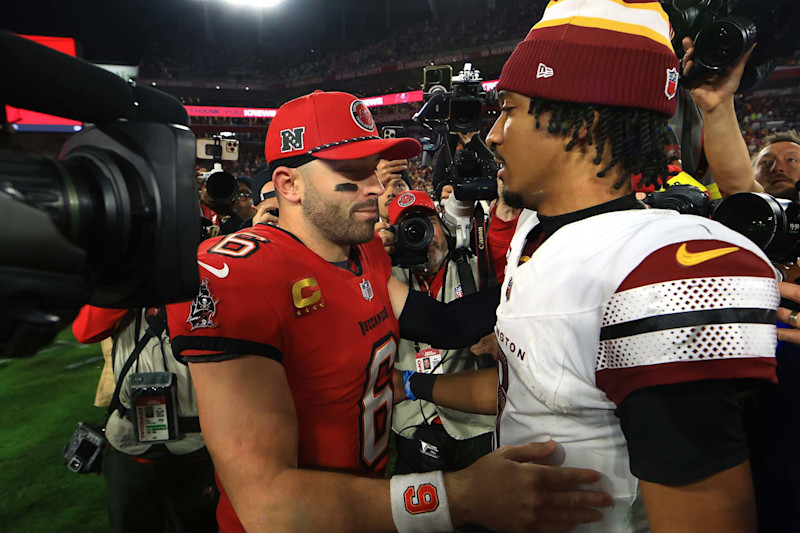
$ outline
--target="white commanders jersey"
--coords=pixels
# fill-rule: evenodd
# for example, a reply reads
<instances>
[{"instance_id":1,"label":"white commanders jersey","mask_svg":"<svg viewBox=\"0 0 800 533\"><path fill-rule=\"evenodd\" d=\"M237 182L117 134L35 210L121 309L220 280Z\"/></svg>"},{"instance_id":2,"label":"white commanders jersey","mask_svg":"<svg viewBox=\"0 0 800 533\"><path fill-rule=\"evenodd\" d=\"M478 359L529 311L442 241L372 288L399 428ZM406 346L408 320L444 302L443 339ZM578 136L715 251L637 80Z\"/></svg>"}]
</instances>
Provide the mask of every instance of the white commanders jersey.
<instances>
[{"instance_id":1,"label":"white commanders jersey","mask_svg":"<svg viewBox=\"0 0 800 533\"><path fill-rule=\"evenodd\" d=\"M626 441L613 410L630 393L643 387L708 379L755 378L774 380L776 336L773 312L780 301L774 270L762 252L747 238L711 220L670 211L651 209L608 212L568 224L555 231L522 266L518 264L527 234L538 222L534 212L523 212L510 247L496 329L501 350L496 445L507 445L554 439L559 445L554 464L598 470L604 476L599 489L613 495L615 506L604 511L604 521L576 528L580 532L641 531L648 529L638 490L638 481L630 472Z\"/></svg>"}]
</instances>

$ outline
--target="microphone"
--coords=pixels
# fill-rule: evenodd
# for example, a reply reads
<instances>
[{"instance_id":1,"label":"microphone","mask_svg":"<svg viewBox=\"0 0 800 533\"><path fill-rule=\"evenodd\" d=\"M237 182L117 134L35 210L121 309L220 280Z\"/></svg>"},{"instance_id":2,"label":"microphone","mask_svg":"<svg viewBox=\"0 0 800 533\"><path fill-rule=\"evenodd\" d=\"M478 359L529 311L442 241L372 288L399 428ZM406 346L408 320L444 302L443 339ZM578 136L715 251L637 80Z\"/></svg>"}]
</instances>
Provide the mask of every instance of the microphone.
<instances>
[{"instance_id":1,"label":"microphone","mask_svg":"<svg viewBox=\"0 0 800 533\"><path fill-rule=\"evenodd\" d=\"M0 31L0 70L8 77L14 76L13 82L0 83L0 101L12 106L91 123L101 123L124 119L188 124L188 116L180 101L169 95L148 87L134 87L117 76L90 63L67 55L6 31Z\"/></svg>"}]
</instances>

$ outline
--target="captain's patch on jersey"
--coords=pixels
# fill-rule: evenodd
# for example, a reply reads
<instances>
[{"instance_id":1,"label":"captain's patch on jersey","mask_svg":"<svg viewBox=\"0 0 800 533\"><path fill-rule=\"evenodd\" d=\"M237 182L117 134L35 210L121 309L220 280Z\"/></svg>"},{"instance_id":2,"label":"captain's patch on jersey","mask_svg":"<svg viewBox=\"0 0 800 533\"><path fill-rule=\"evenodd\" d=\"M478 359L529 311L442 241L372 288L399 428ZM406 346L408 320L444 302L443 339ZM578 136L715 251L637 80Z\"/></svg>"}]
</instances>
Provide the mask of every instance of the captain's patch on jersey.
<instances>
[{"instance_id":1,"label":"captain's patch on jersey","mask_svg":"<svg viewBox=\"0 0 800 533\"><path fill-rule=\"evenodd\" d=\"M294 310L295 317L301 317L325 308L325 303L321 289L316 279L312 276L306 276L290 283L290 288Z\"/></svg>"},{"instance_id":2,"label":"captain's patch on jersey","mask_svg":"<svg viewBox=\"0 0 800 533\"><path fill-rule=\"evenodd\" d=\"M201 328L215 328L220 325L213 321L217 309L217 305L220 300L214 298L209 289L209 280L205 277L201 282L198 294L192 302L190 308L190 313L186 321L190 326L191 331Z\"/></svg>"}]
</instances>

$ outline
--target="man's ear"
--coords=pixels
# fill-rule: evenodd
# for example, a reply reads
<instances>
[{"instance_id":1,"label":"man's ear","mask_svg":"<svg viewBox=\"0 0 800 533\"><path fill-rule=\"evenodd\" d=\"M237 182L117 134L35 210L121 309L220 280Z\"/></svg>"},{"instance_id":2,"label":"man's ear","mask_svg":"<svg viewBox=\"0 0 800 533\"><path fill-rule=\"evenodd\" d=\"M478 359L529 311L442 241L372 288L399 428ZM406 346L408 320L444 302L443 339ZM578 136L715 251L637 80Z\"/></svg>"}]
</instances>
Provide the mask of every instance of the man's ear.
<instances>
[{"instance_id":1,"label":"man's ear","mask_svg":"<svg viewBox=\"0 0 800 533\"><path fill-rule=\"evenodd\" d=\"M274 170L272 178L279 200L283 199L293 204L300 203L302 187L301 179L303 174L296 169L283 166L279 166Z\"/></svg>"}]
</instances>

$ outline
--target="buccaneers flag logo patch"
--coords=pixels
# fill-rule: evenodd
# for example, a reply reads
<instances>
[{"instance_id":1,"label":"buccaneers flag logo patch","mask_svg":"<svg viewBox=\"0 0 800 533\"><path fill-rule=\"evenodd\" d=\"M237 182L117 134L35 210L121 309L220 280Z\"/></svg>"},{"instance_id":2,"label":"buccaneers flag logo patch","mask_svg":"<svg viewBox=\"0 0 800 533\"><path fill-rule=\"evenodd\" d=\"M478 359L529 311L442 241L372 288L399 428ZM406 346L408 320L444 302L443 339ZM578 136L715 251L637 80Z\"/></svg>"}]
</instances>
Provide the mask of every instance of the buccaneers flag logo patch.
<instances>
[{"instance_id":1,"label":"buccaneers flag logo patch","mask_svg":"<svg viewBox=\"0 0 800 533\"><path fill-rule=\"evenodd\" d=\"M192 302L190 308L190 313L186 321L190 326L191 331L201 328L215 328L220 325L213 321L217 309L217 305L220 300L213 297L209 288L209 280L205 277L201 283L198 294Z\"/></svg>"}]
</instances>

